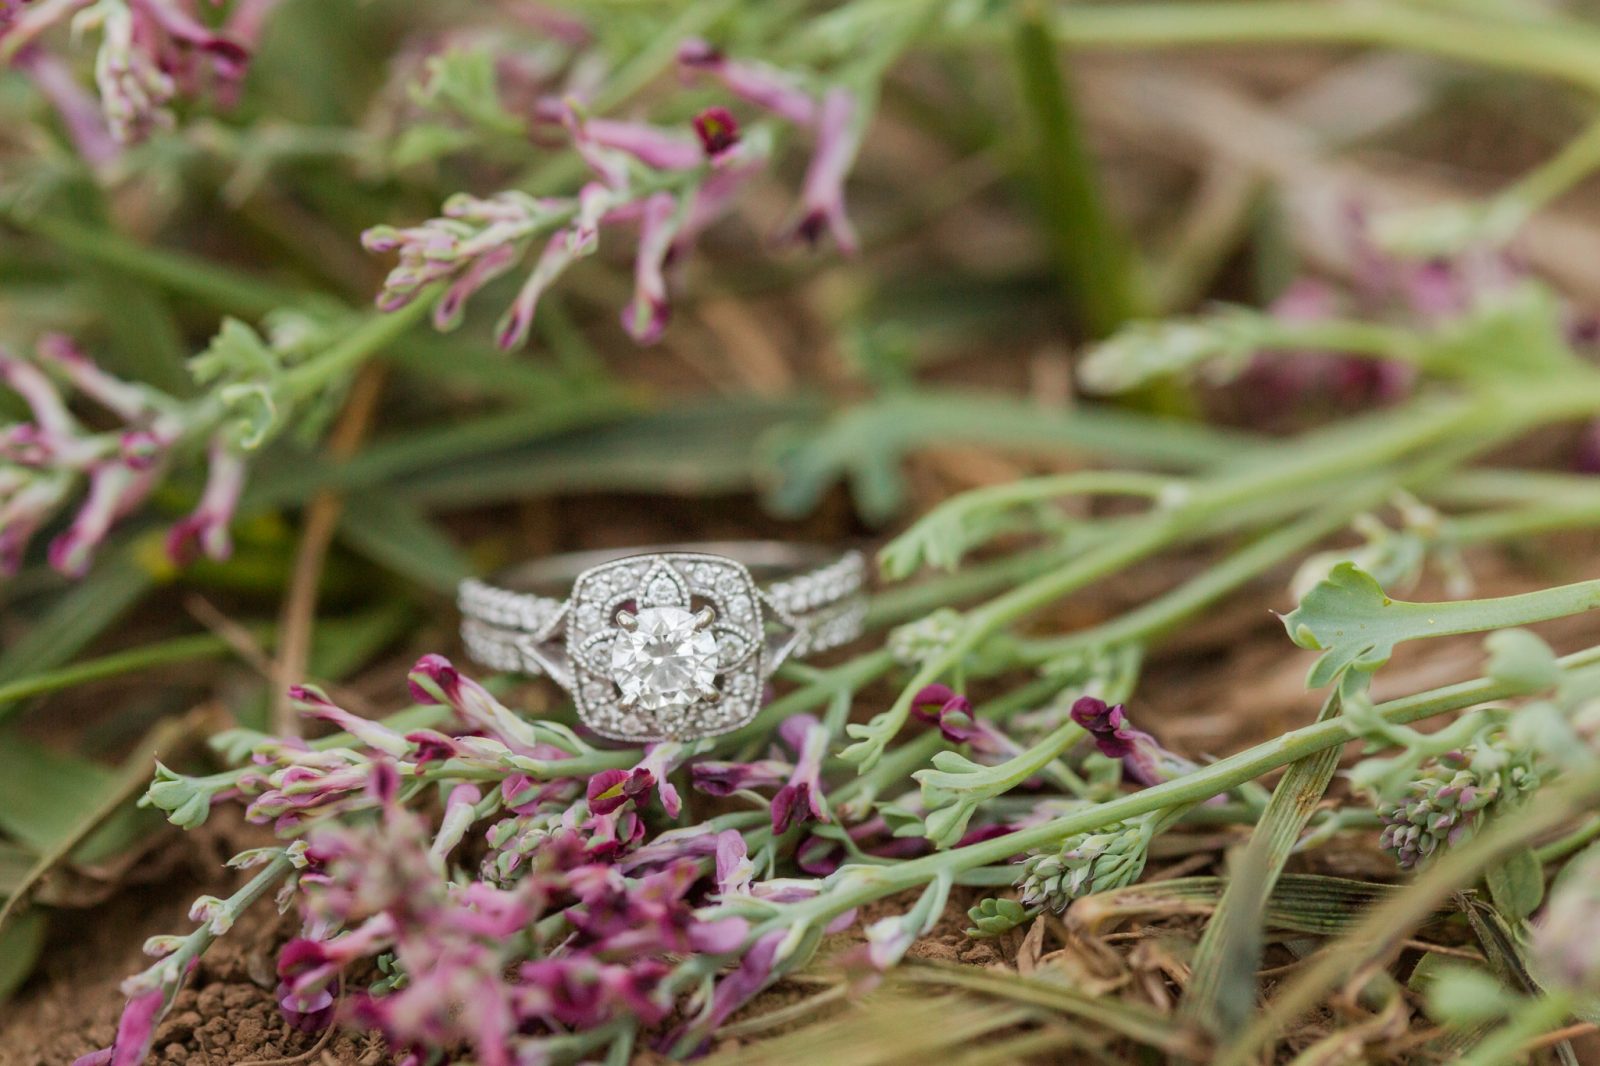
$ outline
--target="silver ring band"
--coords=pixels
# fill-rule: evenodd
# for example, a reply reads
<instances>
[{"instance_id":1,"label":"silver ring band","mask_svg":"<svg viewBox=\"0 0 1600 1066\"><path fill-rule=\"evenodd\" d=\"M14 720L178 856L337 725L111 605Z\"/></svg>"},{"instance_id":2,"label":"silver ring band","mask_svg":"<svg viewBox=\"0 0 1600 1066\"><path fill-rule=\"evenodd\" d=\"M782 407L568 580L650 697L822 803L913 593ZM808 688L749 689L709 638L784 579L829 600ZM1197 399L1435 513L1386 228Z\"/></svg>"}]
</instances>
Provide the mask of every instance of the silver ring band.
<instances>
[{"instance_id":1,"label":"silver ring band","mask_svg":"<svg viewBox=\"0 0 1600 1066\"><path fill-rule=\"evenodd\" d=\"M764 683L783 661L847 643L859 636L865 612L863 555L771 541L693 543L563 554L519 566L484 581L468 578L458 589L463 638L471 658L494 669L549 676L571 692L586 723L605 736L633 741L710 736L739 727L755 715Z\"/></svg>"}]
</instances>

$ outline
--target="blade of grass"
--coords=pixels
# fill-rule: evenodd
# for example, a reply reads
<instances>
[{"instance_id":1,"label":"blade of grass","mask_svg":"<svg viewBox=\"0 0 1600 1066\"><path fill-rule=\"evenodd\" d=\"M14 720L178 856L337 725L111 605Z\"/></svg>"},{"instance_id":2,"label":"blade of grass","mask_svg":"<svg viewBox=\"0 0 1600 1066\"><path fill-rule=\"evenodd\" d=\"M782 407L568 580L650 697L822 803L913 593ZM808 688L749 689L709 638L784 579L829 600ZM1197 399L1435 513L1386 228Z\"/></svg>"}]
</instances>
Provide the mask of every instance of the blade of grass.
<instances>
[{"instance_id":1,"label":"blade of grass","mask_svg":"<svg viewBox=\"0 0 1600 1066\"><path fill-rule=\"evenodd\" d=\"M962 966L931 963L918 963L904 968L898 975L898 981L961 989L1012 1002L1046 1009L1082 1021L1090 1021L1129 1039L1173 1055L1191 1055L1199 1050L1198 1042L1168 1016L1116 999L1079 992L1062 983Z\"/></svg>"},{"instance_id":2,"label":"blade of grass","mask_svg":"<svg viewBox=\"0 0 1600 1066\"><path fill-rule=\"evenodd\" d=\"M1069 297L1092 336L1103 337L1147 311L1142 282L1130 244L1107 210L1071 91L1059 67L1059 44L1039 4L1027 3L1020 10L1013 44L1021 95L1032 125L1034 178L1039 209L1056 263Z\"/></svg>"},{"instance_id":3,"label":"blade of grass","mask_svg":"<svg viewBox=\"0 0 1600 1066\"><path fill-rule=\"evenodd\" d=\"M374 490L362 490L346 495L339 530L340 539L369 559L424 588L453 595L458 583L473 572L471 566L452 541L417 508L407 501L388 493Z\"/></svg>"},{"instance_id":4,"label":"blade of grass","mask_svg":"<svg viewBox=\"0 0 1600 1066\"><path fill-rule=\"evenodd\" d=\"M1345 933L1355 926L1366 909L1390 897L1396 889L1388 885L1317 875L1285 874L1276 882L1262 909L1261 918L1267 929L1332 936ZM1129 919L1187 915L1208 915L1214 912L1230 879L1220 877L1193 877L1147 883L1085 897L1074 904L1068 916L1075 926L1096 934Z\"/></svg>"},{"instance_id":5,"label":"blade of grass","mask_svg":"<svg viewBox=\"0 0 1600 1066\"><path fill-rule=\"evenodd\" d=\"M1541 791L1539 801L1508 813L1472 840L1443 854L1413 883L1370 911L1352 932L1320 953L1288 981L1279 994L1221 1049L1215 1060L1217 1066L1244 1066L1340 983L1367 963L1395 949L1415 926L1426 920L1454 892L1475 882L1491 864L1526 846L1528 840L1549 832L1578 814L1590 810L1600 797L1600 767L1566 776Z\"/></svg>"},{"instance_id":6,"label":"blade of grass","mask_svg":"<svg viewBox=\"0 0 1600 1066\"><path fill-rule=\"evenodd\" d=\"M0 685L0 723L16 710L20 701L68 689L92 682L161 666L223 656L231 653L231 646L221 637L210 634L198 634L161 641L87 660L57 669L43 671ZM265 642L270 638L270 631L264 630L259 637Z\"/></svg>"},{"instance_id":7,"label":"blade of grass","mask_svg":"<svg viewBox=\"0 0 1600 1066\"><path fill-rule=\"evenodd\" d=\"M48 930L46 915L41 911L31 911L12 923L9 929L0 934L0 1007L8 1000L31 974L43 948Z\"/></svg>"},{"instance_id":8,"label":"blade of grass","mask_svg":"<svg viewBox=\"0 0 1600 1066\"><path fill-rule=\"evenodd\" d=\"M1207 925L1198 946L1180 1015L1215 1035L1237 1029L1256 1007L1256 976L1263 948L1264 932L1261 921L1264 907L1295 845L1325 794L1339 763L1343 750L1334 746L1293 764L1279 781L1258 824L1231 874L1214 916ZM1340 701L1336 692L1325 700L1317 721L1327 721L1339 715Z\"/></svg>"},{"instance_id":9,"label":"blade of grass","mask_svg":"<svg viewBox=\"0 0 1600 1066\"><path fill-rule=\"evenodd\" d=\"M125 549L102 560L87 578L68 588L0 657L0 686L67 662L120 618L158 584L157 576L141 563L133 550ZM4 704L0 702L0 715L4 715Z\"/></svg>"}]
</instances>

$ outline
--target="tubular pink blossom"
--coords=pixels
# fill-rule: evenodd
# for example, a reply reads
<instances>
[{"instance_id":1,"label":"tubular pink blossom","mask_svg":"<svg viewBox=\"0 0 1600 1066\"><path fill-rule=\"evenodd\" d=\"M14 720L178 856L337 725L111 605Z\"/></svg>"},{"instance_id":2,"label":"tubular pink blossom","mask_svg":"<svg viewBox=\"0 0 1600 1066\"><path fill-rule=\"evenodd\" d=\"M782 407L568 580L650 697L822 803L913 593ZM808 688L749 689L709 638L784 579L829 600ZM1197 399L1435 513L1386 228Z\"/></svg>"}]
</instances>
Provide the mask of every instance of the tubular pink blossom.
<instances>
[{"instance_id":1,"label":"tubular pink blossom","mask_svg":"<svg viewBox=\"0 0 1600 1066\"><path fill-rule=\"evenodd\" d=\"M51 542L48 555L51 566L66 576L78 578L86 574L96 550L105 539L115 521L133 509L148 495L155 482L155 470L135 470L124 461L107 461L91 472L88 495L70 527Z\"/></svg>"},{"instance_id":2,"label":"tubular pink blossom","mask_svg":"<svg viewBox=\"0 0 1600 1066\"><path fill-rule=\"evenodd\" d=\"M121 158L123 149L112 136L97 101L74 78L68 65L58 58L36 47L22 49L14 64L27 75L41 94L54 108L79 155L94 168L101 168Z\"/></svg>"},{"instance_id":3,"label":"tubular pink blossom","mask_svg":"<svg viewBox=\"0 0 1600 1066\"><path fill-rule=\"evenodd\" d=\"M844 184L859 150L861 133L857 119L857 101L852 93L842 88L833 88L824 96L817 131L817 145L803 184L799 216L788 231L787 238L801 240L812 246L818 244L824 232L828 233L841 253L854 254L858 248L856 234L846 214L844 200Z\"/></svg>"},{"instance_id":4,"label":"tubular pink blossom","mask_svg":"<svg viewBox=\"0 0 1600 1066\"><path fill-rule=\"evenodd\" d=\"M138 1066L143 1063L154 1041L156 1024L165 1006L165 991L158 987L129 998L120 1018L110 1060L111 1066Z\"/></svg>"},{"instance_id":5,"label":"tubular pink blossom","mask_svg":"<svg viewBox=\"0 0 1600 1066\"><path fill-rule=\"evenodd\" d=\"M660 192L651 196L645 206L635 264L635 288L633 300L622 316L624 328L636 342L647 345L657 342L664 332L670 315L664 267L674 239L680 214L678 202L670 193Z\"/></svg>"},{"instance_id":6,"label":"tubular pink blossom","mask_svg":"<svg viewBox=\"0 0 1600 1066\"><path fill-rule=\"evenodd\" d=\"M71 485L65 477L32 479L8 492L8 486L0 485L0 573L12 575L20 569L25 551L33 536L66 497Z\"/></svg>"},{"instance_id":7,"label":"tubular pink blossom","mask_svg":"<svg viewBox=\"0 0 1600 1066\"><path fill-rule=\"evenodd\" d=\"M796 125L810 127L816 120L818 110L815 99L800 87L793 76L776 68L763 64L730 60L719 50L702 39L690 39L681 44L678 53L678 63L685 71L704 73L715 78L736 97L779 116Z\"/></svg>"},{"instance_id":8,"label":"tubular pink blossom","mask_svg":"<svg viewBox=\"0 0 1600 1066\"><path fill-rule=\"evenodd\" d=\"M487 252L475 261L452 282L434 308L433 321L435 328L441 331L448 331L459 326L467 301L487 284L512 269L520 258L514 245L506 245Z\"/></svg>"},{"instance_id":9,"label":"tubular pink blossom","mask_svg":"<svg viewBox=\"0 0 1600 1066\"><path fill-rule=\"evenodd\" d=\"M807 821L827 822L831 821L823 791L821 770L829 738L828 730L812 716L794 715L784 721L779 728L782 739L798 753L794 770L788 781L774 796L771 807L771 824L774 833L783 833L795 824Z\"/></svg>"},{"instance_id":10,"label":"tubular pink blossom","mask_svg":"<svg viewBox=\"0 0 1600 1066\"><path fill-rule=\"evenodd\" d=\"M497 345L504 350L512 350L523 345L528 337L539 300L545 291L565 270L575 258L570 231L563 230L556 233L547 244L535 267L497 328Z\"/></svg>"},{"instance_id":11,"label":"tubular pink blossom","mask_svg":"<svg viewBox=\"0 0 1600 1066\"><path fill-rule=\"evenodd\" d=\"M701 164L705 157L699 145L692 139L646 123L595 118L586 120L582 124L585 135L595 144L628 154L647 166L658 170L689 170Z\"/></svg>"},{"instance_id":12,"label":"tubular pink blossom","mask_svg":"<svg viewBox=\"0 0 1600 1066\"><path fill-rule=\"evenodd\" d=\"M197 548L212 560L226 560L232 553L230 528L245 482L247 468L243 458L219 436L209 445L210 463L206 484L196 510L174 525L168 535L165 546L168 557L179 565L186 565L194 560Z\"/></svg>"},{"instance_id":13,"label":"tubular pink blossom","mask_svg":"<svg viewBox=\"0 0 1600 1066\"><path fill-rule=\"evenodd\" d=\"M335 705L326 694L316 687L308 685L295 685L290 687L288 694L299 710L307 717L331 723L341 730L350 734L359 741L394 758L402 758L409 752L411 745L407 738L379 723L356 715Z\"/></svg>"},{"instance_id":14,"label":"tubular pink blossom","mask_svg":"<svg viewBox=\"0 0 1600 1066\"><path fill-rule=\"evenodd\" d=\"M430 849L430 855L442 868L445 860L460 842L477 817L474 806L483 799L481 791L474 785L464 783L456 786L450 792L441 824Z\"/></svg>"},{"instance_id":15,"label":"tubular pink blossom","mask_svg":"<svg viewBox=\"0 0 1600 1066\"><path fill-rule=\"evenodd\" d=\"M19 359L0 347L0 380L19 394L30 408L38 428L48 434L67 436L77 434L78 423L69 412L59 391L46 375L36 367Z\"/></svg>"}]
</instances>

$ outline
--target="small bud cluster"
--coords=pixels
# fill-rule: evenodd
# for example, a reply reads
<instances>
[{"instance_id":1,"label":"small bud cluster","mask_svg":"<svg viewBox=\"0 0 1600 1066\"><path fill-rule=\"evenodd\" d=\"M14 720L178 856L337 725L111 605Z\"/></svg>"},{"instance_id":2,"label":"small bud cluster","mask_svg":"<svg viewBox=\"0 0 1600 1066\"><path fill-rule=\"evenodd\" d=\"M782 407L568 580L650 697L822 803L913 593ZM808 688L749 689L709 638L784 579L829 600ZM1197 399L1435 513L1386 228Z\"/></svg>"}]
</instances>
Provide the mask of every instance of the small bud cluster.
<instances>
[{"instance_id":1,"label":"small bud cluster","mask_svg":"<svg viewBox=\"0 0 1600 1066\"><path fill-rule=\"evenodd\" d=\"M1065 840L1058 851L1030 856L1025 862L1018 882L1020 903L1026 907L1041 907L1056 911L1064 910L1073 899L1126 886L1136 881L1143 871L1152 834L1151 823L1145 818L1120 823L1099 832L1079 834Z\"/></svg>"},{"instance_id":2,"label":"small bud cluster","mask_svg":"<svg viewBox=\"0 0 1600 1066\"><path fill-rule=\"evenodd\" d=\"M1379 845L1393 854L1402 867L1414 868L1450 846L1459 844L1474 836L1486 818L1516 802L1539 785L1539 775L1530 751L1505 747L1499 734L1486 741L1438 756L1425 766L1402 800L1381 806L1378 813L1385 826Z\"/></svg>"}]
</instances>

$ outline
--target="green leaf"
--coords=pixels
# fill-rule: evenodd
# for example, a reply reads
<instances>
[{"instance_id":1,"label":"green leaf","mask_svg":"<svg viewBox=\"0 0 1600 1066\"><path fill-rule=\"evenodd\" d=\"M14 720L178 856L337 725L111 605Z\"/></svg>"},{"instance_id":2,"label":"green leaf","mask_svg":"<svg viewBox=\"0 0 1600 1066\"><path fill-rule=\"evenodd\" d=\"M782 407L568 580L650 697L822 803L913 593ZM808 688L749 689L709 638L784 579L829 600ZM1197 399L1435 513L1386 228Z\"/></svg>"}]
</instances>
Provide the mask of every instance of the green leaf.
<instances>
[{"instance_id":1,"label":"green leaf","mask_svg":"<svg viewBox=\"0 0 1600 1066\"><path fill-rule=\"evenodd\" d=\"M1600 607L1600 582L1582 582L1515 596L1436 603L1415 603L1390 599L1371 576L1350 562L1343 562L1307 594L1295 610L1282 618L1285 628L1297 646L1324 652L1308 675L1308 687L1318 688L1340 680L1342 692L1356 692L1389 659L1396 645L1406 640L1484 631L1576 614Z\"/></svg>"},{"instance_id":2,"label":"green leaf","mask_svg":"<svg viewBox=\"0 0 1600 1066\"><path fill-rule=\"evenodd\" d=\"M1485 647L1490 653L1486 673L1497 682L1515 687L1519 695L1552 689L1560 682L1562 675L1555 653L1542 639L1527 630L1507 629L1491 633L1485 640Z\"/></svg>"},{"instance_id":3,"label":"green leaf","mask_svg":"<svg viewBox=\"0 0 1600 1066\"><path fill-rule=\"evenodd\" d=\"M1493 384L1511 384L1525 388L1530 381L1569 376L1584 369L1567 340L1566 314L1562 304L1548 286L1530 281L1479 303L1467 315L1450 323L1431 345L1427 361L1436 369Z\"/></svg>"},{"instance_id":4,"label":"green leaf","mask_svg":"<svg viewBox=\"0 0 1600 1066\"><path fill-rule=\"evenodd\" d=\"M1426 983L1425 994L1429 1014L1438 1021L1454 1025L1464 1026L1497 1020L1516 1007L1516 997L1498 981L1484 970L1459 963L1455 965L1438 965Z\"/></svg>"},{"instance_id":5,"label":"green leaf","mask_svg":"<svg viewBox=\"0 0 1600 1066\"><path fill-rule=\"evenodd\" d=\"M50 848L77 823L85 813L95 810L115 783L115 773L97 764L58 753L14 734L0 739L0 831L40 853Z\"/></svg>"},{"instance_id":6,"label":"green leaf","mask_svg":"<svg viewBox=\"0 0 1600 1066\"><path fill-rule=\"evenodd\" d=\"M1252 450L1248 438L1171 419L1083 406L1064 412L1006 396L921 390L894 394L845 410L820 423L786 426L769 437L763 450L776 478L767 496L770 507L784 515L808 513L841 479L849 486L865 519L878 523L892 517L905 503L905 483L900 467L907 456L922 448L969 443L1058 455L1065 450L1176 469L1202 469L1243 457Z\"/></svg>"},{"instance_id":7,"label":"green leaf","mask_svg":"<svg viewBox=\"0 0 1600 1066\"><path fill-rule=\"evenodd\" d=\"M1303 648L1324 651L1308 675L1307 688L1322 688L1349 672L1369 676L1389 660L1398 638L1386 612L1397 606L1371 576L1351 562L1342 562L1302 600L1297 608L1282 619L1293 642Z\"/></svg>"},{"instance_id":8,"label":"green leaf","mask_svg":"<svg viewBox=\"0 0 1600 1066\"><path fill-rule=\"evenodd\" d=\"M1546 891L1542 866L1530 848L1525 848L1508 856L1503 862L1488 869L1484 877L1495 904L1506 918L1513 922L1524 920L1531 916L1541 903Z\"/></svg>"},{"instance_id":9,"label":"green leaf","mask_svg":"<svg viewBox=\"0 0 1600 1066\"><path fill-rule=\"evenodd\" d=\"M431 162L478 144L478 135L471 130L435 123L419 123L404 130L391 151L391 162L396 169L404 169L422 163Z\"/></svg>"},{"instance_id":10,"label":"green leaf","mask_svg":"<svg viewBox=\"0 0 1600 1066\"><path fill-rule=\"evenodd\" d=\"M0 1005L4 1004L20 987L32 972L43 949L47 932L47 920L44 911L33 910L22 915L0 934Z\"/></svg>"}]
</instances>

